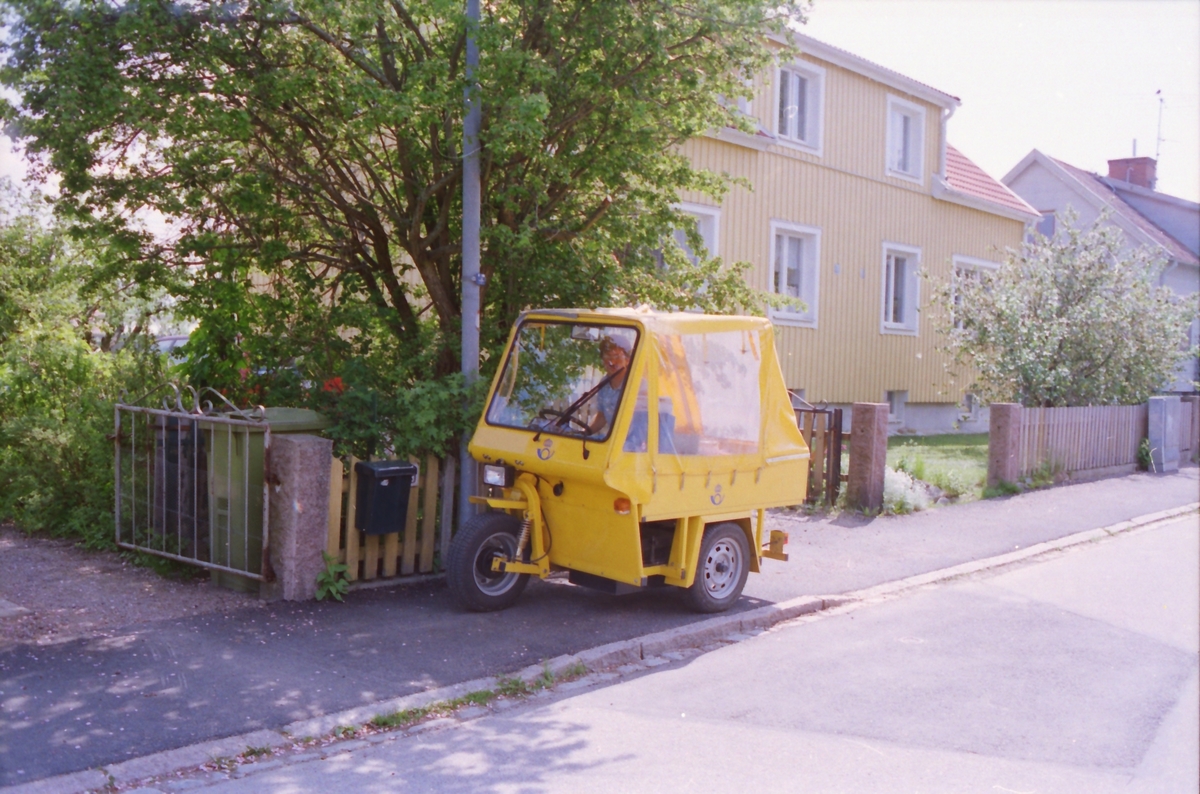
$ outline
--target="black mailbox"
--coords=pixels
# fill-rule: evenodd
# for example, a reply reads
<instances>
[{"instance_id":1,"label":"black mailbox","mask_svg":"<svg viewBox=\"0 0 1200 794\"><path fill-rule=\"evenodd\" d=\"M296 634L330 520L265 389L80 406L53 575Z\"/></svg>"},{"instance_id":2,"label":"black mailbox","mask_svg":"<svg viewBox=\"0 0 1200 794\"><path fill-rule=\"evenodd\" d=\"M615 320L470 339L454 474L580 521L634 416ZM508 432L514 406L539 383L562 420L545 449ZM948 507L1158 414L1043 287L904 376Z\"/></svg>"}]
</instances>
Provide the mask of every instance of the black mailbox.
<instances>
[{"instance_id":1,"label":"black mailbox","mask_svg":"<svg viewBox=\"0 0 1200 794\"><path fill-rule=\"evenodd\" d=\"M406 461L386 460L369 462L361 461L355 463L357 481L355 527L370 535L380 535L403 531L408 509L410 491L418 476L418 466Z\"/></svg>"}]
</instances>

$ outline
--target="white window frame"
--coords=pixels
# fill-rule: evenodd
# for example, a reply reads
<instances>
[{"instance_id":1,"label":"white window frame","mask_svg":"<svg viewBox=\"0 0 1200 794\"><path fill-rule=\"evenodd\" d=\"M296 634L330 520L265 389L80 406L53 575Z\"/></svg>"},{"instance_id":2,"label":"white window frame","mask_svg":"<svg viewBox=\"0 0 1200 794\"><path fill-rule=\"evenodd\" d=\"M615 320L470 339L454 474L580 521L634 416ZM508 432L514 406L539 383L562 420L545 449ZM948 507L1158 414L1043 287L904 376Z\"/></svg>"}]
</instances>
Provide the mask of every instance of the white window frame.
<instances>
[{"instance_id":1,"label":"white window frame","mask_svg":"<svg viewBox=\"0 0 1200 794\"><path fill-rule=\"evenodd\" d=\"M819 156L823 154L824 92L826 69L801 60L780 65L775 71L774 80L773 126L779 144ZM802 137L795 134L796 131L784 129L780 122L781 111L784 101L782 75L785 71L798 75L806 80L806 88L804 106L805 129Z\"/></svg>"},{"instance_id":2,"label":"white window frame","mask_svg":"<svg viewBox=\"0 0 1200 794\"><path fill-rule=\"evenodd\" d=\"M886 138L886 172L888 176L906 180L924 185L924 161L926 118L926 109L922 106L888 93L887 99ZM897 137L902 134L902 127L898 127L895 121L897 115L910 118L909 132L908 170L904 170L901 163L897 161L896 153L901 147Z\"/></svg>"},{"instance_id":3,"label":"white window frame","mask_svg":"<svg viewBox=\"0 0 1200 794\"><path fill-rule=\"evenodd\" d=\"M773 322L779 325L813 328L818 328L820 256L821 228L777 220L771 220L770 228L768 291L778 293L776 282L777 272L778 238L782 236L799 238L805 242L802 249L800 298L808 308L804 312L785 309L771 309L769 315Z\"/></svg>"},{"instance_id":4,"label":"white window frame","mask_svg":"<svg viewBox=\"0 0 1200 794\"><path fill-rule=\"evenodd\" d=\"M706 205L683 202L674 206L677 210L691 215L697 218L698 224L698 230L705 242L707 257L714 257L718 255L720 238L720 208ZM683 233L683 229L677 229L671 237L674 241L693 262L698 261L697 257L685 245L686 241L679 238ZM703 227L699 222L703 218L712 220L712 231L711 240L707 239L703 232Z\"/></svg>"},{"instance_id":5,"label":"white window frame","mask_svg":"<svg viewBox=\"0 0 1200 794\"><path fill-rule=\"evenodd\" d=\"M921 248L893 242L885 242L882 247L881 277L881 298L880 333L891 334L917 336L919 325ZM904 256L906 262L904 277L902 283L902 319L898 323L890 319L889 307L893 302L892 276L889 266L889 257Z\"/></svg>"},{"instance_id":6,"label":"white window frame","mask_svg":"<svg viewBox=\"0 0 1200 794\"><path fill-rule=\"evenodd\" d=\"M958 292L952 288L957 283L961 272L971 271L978 273L997 270L1000 266L998 262L960 255L952 255L952 279L951 308L952 313L959 304ZM952 315L952 324L955 329L959 329L963 327L960 321Z\"/></svg>"}]
</instances>

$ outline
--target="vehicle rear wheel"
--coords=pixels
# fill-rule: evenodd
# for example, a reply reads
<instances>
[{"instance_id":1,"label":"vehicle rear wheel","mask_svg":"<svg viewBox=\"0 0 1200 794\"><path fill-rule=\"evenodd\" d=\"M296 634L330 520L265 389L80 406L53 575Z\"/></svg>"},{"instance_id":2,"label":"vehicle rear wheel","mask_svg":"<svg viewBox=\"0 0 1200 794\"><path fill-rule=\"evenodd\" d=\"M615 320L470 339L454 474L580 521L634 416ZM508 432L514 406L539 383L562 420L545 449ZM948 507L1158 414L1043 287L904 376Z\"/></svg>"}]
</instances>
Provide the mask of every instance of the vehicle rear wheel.
<instances>
[{"instance_id":1,"label":"vehicle rear wheel","mask_svg":"<svg viewBox=\"0 0 1200 794\"><path fill-rule=\"evenodd\" d=\"M741 527L731 522L707 526L702 540L694 583L687 591L688 604L698 612L711 613L725 611L737 601L744 587L749 571L749 544Z\"/></svg>"},{"instance_id":2,"label":"vehicle rear wheel","mask_svg":"<svg viewBox=\"0 0 1200 794\"><path fill-rule=\"evenodd\" d=\"M518 519L506 513L485 513L472 518L454 537L447 557L446 570L449 589L457 601L468 610L480 612L502 610L512 605L527 585L530 575L498 572L491 570L492 560L497 557L513 559L516 553L520 524Z\"/></svg>"}]
</instances>

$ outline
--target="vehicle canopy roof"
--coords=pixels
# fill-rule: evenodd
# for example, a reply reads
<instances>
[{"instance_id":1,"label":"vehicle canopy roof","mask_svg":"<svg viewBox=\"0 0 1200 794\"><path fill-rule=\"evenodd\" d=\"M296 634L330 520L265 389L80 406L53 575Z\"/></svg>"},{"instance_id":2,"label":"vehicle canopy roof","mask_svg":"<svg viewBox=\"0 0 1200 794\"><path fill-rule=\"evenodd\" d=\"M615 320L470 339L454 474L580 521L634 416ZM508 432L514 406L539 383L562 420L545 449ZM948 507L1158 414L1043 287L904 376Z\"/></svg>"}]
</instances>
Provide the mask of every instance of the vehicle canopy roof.
<instances>
[{"instance_id":1,"label":"vehicle canopy roof","mask_svg":"<svg viewBox=\"0 0 1200 794\"><path fill-rule=\"evenodd\" d=\"M608 325L634 325L643 331L632 362L619 416L611 433L617 442L608 445L607 461L591 460L605 469L603 479L613 487L647 500L660 477L693 473L709 475L759 471L776 461L808 458L808 451L797 425L776 355L773 327L766 318L620 308L531 310L522 315L521 323L542 321Z\"/></svg>"}]
</instances>

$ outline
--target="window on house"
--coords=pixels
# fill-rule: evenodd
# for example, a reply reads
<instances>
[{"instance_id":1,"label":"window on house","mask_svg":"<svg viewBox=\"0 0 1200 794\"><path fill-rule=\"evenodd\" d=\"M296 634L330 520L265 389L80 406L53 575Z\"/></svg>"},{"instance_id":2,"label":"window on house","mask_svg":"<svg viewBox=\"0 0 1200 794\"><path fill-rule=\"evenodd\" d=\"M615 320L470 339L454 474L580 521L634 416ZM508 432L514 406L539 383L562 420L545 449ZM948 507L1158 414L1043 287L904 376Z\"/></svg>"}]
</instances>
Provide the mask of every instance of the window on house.
<instances>
[{"instance_id":1,"label":"window on house","mask_svg":"<svg viewBox=\"0 0 1200 794\"><path fill-rule=\"evenodd\" d=\"M711 257L717 255L718 247L719 209L700 205L683 204L678 208L693 218L704 248L699 254L693 250L687 239L687 232L683 229L675 229L673 236L675 241L692 262L697 263L702 257Z\"/></svg>"},{"instance_id":2,"label":"window on house","mask_svg":"<svg viewBox=\"0 0 1200 794\"><path fill-rule=\"evenodd\" d=\"M799 145L803 148L819 152L821 144L822 118L822 101L824 70L811 64L798 63L781 67L778 74L778 95L777 134L782 142Z\"/></svg>"},{"instance_id":3,"label":"window on house","mask_svg":"<svg viewBox=\"0 0 1200 794\"><path fill-rule=\"evenodd\" d=\"M746 95L737 97L735 102L730 102L727 96L723 94L718 95L717 100L721 106L732 109L736 108L737 112L743 115L748 116L752 115L752 102L750 98L754 90L754 85L753 80L743 80L743 84L746 89Z\"/></svg>"},{"instance_id":4,"label":"window on house","mask_svg":"<svg viewBox=\"0 0 1200 794\"><path fill-rule=\"evenodd\" d=\"M995 269L1000 266L996 262L955 255L952 260L953 268L952 295L951 308L953 327L961 330L964 326L959 309L962 304L962 296L959 285L977 282L982 278L985 272Z\"/></svg>"},{"instance_id":5,"label":"window on house","mask_svg":"<svg viewBox=\"0 0 1200 794\"><path fill-rule=\"evenodd\" d=\"M922 181L925 119L925 109L919 105L888 95L888 121L887 168L889 175L897 176L918 181Z\"/></svg>"},{"instance_id":6,"label":"window on house","mask_svg":"<svg viewBox=\"0 0 1200 794\"><path fill-rule=\"evenodd\" d=\"M964 394L962 402L963 412L960 416L961 421L974 421L978 420L980 407L978 399L973 393L968 392Z\"/></svg>"},{"instance_id":7,"label":"window on house","mask_svg":"<svg viewBox=\"0 0 1200 794\"><path fill-rule=\"evenodd\" d=\"M890 423L902 423L904 418L904 410L907 400L907 391L900 391L887 391L885 394L885 400L888 405L889 414L888 419Z\"/></svg>"},{"instance_id":8,"label":"window on house","mask_svg":"<svg viewBox=\"0 0 1200 794\"><path fill-rule=\"evenodd\" d=\"M884 246L883 277L883 298L881 332L888 333L916 334L919 302L919 281L920 249L890 244Z\"/></svg>"},{"instance_id":9,"label":"window on house","mask_svg":"<svg viewBox=\"0 0 1200 794\"><path fill-rule=\"evenodd\" d=\"M782 324L816 327L817 321L820 230L816 228L779 222L771 224L772 240L772 267L770 289L776 294L797 299L796 303L782 309L776 309L771 312L772 319Z\"/></svg>"},{"instance_id":10,"label":"window on house","mask_svg":"<svg viewBox=\"0 0 1200 794\"><path fill-rule=\"evenodd\" d=\"M1056 216L1054 211L1042 212L1041 218L1036 225L1037 231L1042 235L1049 238L1054 236L1056 227Z\"/></svg>"}]
</instances>

